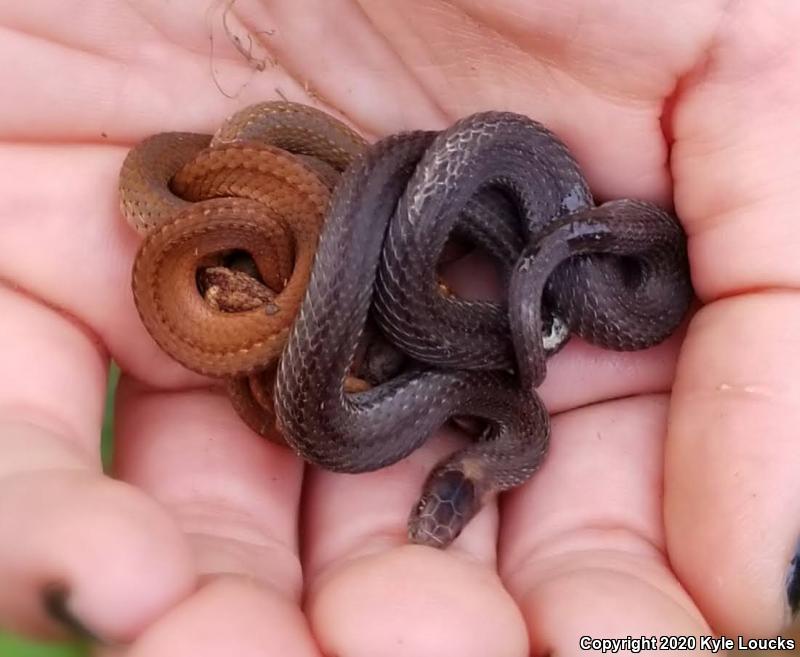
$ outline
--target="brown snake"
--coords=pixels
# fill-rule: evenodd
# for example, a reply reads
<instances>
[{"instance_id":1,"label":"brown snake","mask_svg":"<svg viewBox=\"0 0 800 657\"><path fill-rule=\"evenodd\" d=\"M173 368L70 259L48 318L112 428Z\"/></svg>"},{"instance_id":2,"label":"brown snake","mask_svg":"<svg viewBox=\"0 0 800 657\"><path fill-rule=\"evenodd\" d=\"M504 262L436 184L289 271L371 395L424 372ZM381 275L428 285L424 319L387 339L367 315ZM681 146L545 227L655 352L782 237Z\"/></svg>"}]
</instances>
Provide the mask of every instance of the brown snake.
<instances>
[{"instance_id":1,"label":"brown snake","mask_svg":"<svg viewBox=\"0 0 800 657\"><path fill-rule=\"evenodd\" d=\"M421 445L440 424L455 416L475 416L489 423L478 442L444 460L431 474L408 523L413 541L443 548L453 540L491 494L521 484L540 466L549 438L549 417L534 390L545 376L545 358L561 347L572 332L609 349L642 349L666 339L684 317L691 295L684 235L676 219L650 203L622 200L595 206L581 171L564 145L540 124L513 113L489 112L468 117L442 133L417 132L389 137L369 147L347 128L318 111L286 103L266 103L233 117L209 143L209 136L170 137L178 149L166 156L158 135L133 150L123 168L120 186L124 211L147 234L134 266L134 292L142 319L159 344L176 359L199 372L231 378L230 395L246 422L267 436L272 423L274 370L280 355L273 407L284 439L307 460L337 472L366 472L394 463ZM448 237L458 232L501 260L509 292L506 303L470 302L442 294L434 271ZM413 360L400 374L392 369L370 389L348 378L370 315L389 339ZM267 117L267 134L241 129L256 124L241 117ZM251 255L257 271L237 261L242 250ZM198 203L175 201L173 192Z\"/></svg>"},{"instance_id":2,"label":"brown snake","mask_svg":"<svg viewBox=\"0 0 800 657\"><path fill-rule=\"evenodd\" d=\"M202 374L230 378L228 388L233 405L250 426L270 439L281 440L274 430L271 395L275 363L282 350L306 288L331 188L352 158L366 147L366 142L345 125L323 112L295 103L269 102L250 106L228 118L214 135L189 133L161 133L146 139L129 152L121 169L119 186L122 214L144 239L135 261L133 273L133 293L142 321L161 348L181 364ZM238 271L229 261L245 248L258 272ZM364 388L353 380L349 389Z\"/></svg>"}]
</instances>

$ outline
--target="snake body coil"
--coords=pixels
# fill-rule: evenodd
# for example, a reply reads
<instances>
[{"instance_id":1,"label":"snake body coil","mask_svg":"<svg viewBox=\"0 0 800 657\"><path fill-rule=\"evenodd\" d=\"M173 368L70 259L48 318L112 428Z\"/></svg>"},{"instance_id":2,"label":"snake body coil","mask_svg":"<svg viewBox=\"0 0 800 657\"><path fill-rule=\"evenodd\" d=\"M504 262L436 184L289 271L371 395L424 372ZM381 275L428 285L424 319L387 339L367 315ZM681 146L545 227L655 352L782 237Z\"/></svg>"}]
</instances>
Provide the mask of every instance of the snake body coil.
<instances>
[{"instance_id":1,"label":"snake body coil","mask_svg":"<svg viewBox=\"0 0 800 657\"><path fill-rule=\"evenodd\" d=\"M449 545L490 494L521 484L539 467L549 439L549 419L534 389L545 375L544 309L571 331L578 329L586 338L617 349L640 349L663 340L681 321L691 297L683 233L675 219L651 204L624 200L594 207L584 178L564 145L540 124L515 114L491 112L470 116L442 133L410 133L381 140L353 162L336 188L320 242L309 287L280 364L276 386L276 414L285 439L304 457L333 471L358 472L388 465L410 453L449 417L474 415L490 423L480 441L452 455L434 469L409 520L409 534L417 542L440 546ZM515 222L526 246L512 265L508 302L502 305L463 301L440 294L434 268L449 235L459 224L477 226L475 200L483 195L485 205L510 210L482 226L491 243L502 243L502 231ZM342 384L374 296L379 322L393 342L424 365L365 392L346 395ZM511 202L504 206L488 199L500 192Z\"/></svg>"},{"instance_id":2,"label":"snake body coil","mask_svg":"<svg viewBox=\"0 0 800 657\"><path fill-rule=\"evenodd\" d=\"M192 368L231 378L232 397L248 423L263 432L272 422L272 385L276 357L282 353L274 382L274 411L283 439L308 461L339 472L366 472L394 463L421 445L442 424L455 416L475 416L487 421L480 440L447 458L433 470L408 521L411 540L439 547L449 545L490 495L525 482L541 464L549 438L549 417L534 389L545 377L547 356L560 348L572 332L606 348L631 350L653 346L673 332L685 315L691 296L684 234L675 218L648 202L621 200L595 206L583 175L566 147L539 123L514 113L488 112L467 117L441 133L415 132L391 136L367 148L355 134L319 113L280 103L243 111L219 132L207 153L208 137L184 137L182 149L193 150L194 165L177 156L145 173L135 157L130 157L131 181L162 180L157 199L171 209L167 228L150 229L134 269L134 285L144 322L164 348ZM500 260L508 293L501 303L469 301L442 294L435 270L449 236L463 236ZM348 378L370 317L375 320L385 338L411 358L411 367L372 387L356 385ZM238 153L241 162L255 134L266 135L268 159L254 168L272 178L247 199L224 198L185 207L164 191L171 176L173 190L190 189L190 199L229 196L247 179L247 165L199 184L188 171L227 171L228 158ZM255 274L218 267L218 253L247 250L257 265ZM226 309L196 309L204 300L194 276L203 265ZM219 238L193 260L183 224L192 224L190 232L219 231ZM254 222L258 204L266 206L271 228L259 243L242 229ZM258 117L273 113L301 120L257 132ZM199 333L182 322L191 311L209 319ZM123 182L123 207L142 205ZM304 239L295 226L310 217L313 228ZM169 306L180 281L185 301ZM252 341L271 344L268 349L254 350ZM328 208L318 245L316 236ZM336 185L328 206L327 189ZM159 339L158 322L167 327ZM220 343L209 342L208 329Z\"/></svg>"},{"instance_id":3,"label":"snake body coil","mask_svg":"<svg viewBox=\"0 0 800 657\"><path fill-rule=\"evenodd\" d=\"M345 125L319 110L287 101L255 104L231 116L214 134L162 133L149 137L128 152L120 174L120 207L129 224L144 237L133 267L133 293L142 321L159 346L178 362L199 373L226 378L230 400L250 428L275 441L283 441L275 431L272 397L274 366L282 350L306 288L331 189L350 160L367 145L365 141ZM239 271L231 265L232 256L246 251L251 271Z\"/></svg>"}]
</instances>

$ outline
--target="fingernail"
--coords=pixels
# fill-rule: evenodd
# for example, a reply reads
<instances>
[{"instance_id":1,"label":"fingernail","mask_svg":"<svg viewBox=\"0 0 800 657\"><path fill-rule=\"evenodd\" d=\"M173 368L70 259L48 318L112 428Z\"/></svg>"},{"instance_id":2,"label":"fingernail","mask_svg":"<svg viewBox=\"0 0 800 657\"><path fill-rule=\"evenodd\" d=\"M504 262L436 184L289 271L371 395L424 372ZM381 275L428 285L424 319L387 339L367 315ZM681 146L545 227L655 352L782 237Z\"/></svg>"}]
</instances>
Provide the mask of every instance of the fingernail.
<instances>
[{"instance_id":1,"label":"fingernail","mask_svg":"<svg viewBox=\"0 0 800 657\"><path fill-rule=\"evenodd\" d=\"M101 643L98 637L86 627L70 609L68 604L69 592L66 585L54 583L45 587L42 592L42 603L47 614L53 619L64 626L72 633L80 639Z\"/></svg>"},{"instance_id":2,"label":"fingernail","mask_svg":"<svg viewBox=\"0 0 800 657\"><path fill-rule=\"evenodd\" d=\"M787 577L786 584L787 598L793 618L796 615L800 606L800 542L795 550L795 554L790 563L789 571Z\"/></svg>"}]
</instances>

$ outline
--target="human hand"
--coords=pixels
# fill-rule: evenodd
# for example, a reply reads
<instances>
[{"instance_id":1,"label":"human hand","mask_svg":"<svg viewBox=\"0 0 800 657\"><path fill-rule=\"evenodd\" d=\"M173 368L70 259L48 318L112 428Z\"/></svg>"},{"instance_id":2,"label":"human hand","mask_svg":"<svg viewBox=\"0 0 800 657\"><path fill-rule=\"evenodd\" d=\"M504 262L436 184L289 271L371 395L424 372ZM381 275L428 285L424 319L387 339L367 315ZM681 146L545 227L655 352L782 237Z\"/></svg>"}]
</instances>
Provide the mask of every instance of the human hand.
<instances>
[{"instance_id":1,"label":"human hand","mask_svg":"<svg viewBox=\"0 0 800 657\"><path fill-rule=\"evenodd\" d=\"M524 655L577 652L579 636L702 635L716 632L773 634L787 617L785 580L796 542L796 481L793 330L797 322L792 290L797 281L791 196L795 170L798 57L791 48L800 14L788 1L770 0L754 5L691 2L656 6L623 1L401 3L237 2L222 23L223 5L201 9L194 3L88 2L78 7L49 2L0 7L7 58L4 87L14 95L2 108L4 182L0 205L0 361L6 374L0 389L0 624L37 635L57 631L41 610L45 585L64 583L71 612L106 642L132 642L132 654L277 653L288 655ZM370 475L341 476L304 468L288 451L258 439L242 425L219 390L174 364L156 348L137 318L129 290L130 266L138 241L117 213L116 177L126 150L145 135L170 129L208 131L238 107L280 96L339 112L372 139L401 129L445 127L457 117L488 108L525 113L550 127L574 149L598 198L640 197L675 206L689 235L694 284L705 306L693 317L681 350L679 338L643 354L612 354L576 342L552 359L542 393L555 416L551 454L532 482L505 496L501 511L487 507L447 553L406 545L404 519L428 469L456 440L444 434L403 463ZM115 480L102 476L97 445L108 355L124 368L117 408Z\"/></svg>"}]
</instances>

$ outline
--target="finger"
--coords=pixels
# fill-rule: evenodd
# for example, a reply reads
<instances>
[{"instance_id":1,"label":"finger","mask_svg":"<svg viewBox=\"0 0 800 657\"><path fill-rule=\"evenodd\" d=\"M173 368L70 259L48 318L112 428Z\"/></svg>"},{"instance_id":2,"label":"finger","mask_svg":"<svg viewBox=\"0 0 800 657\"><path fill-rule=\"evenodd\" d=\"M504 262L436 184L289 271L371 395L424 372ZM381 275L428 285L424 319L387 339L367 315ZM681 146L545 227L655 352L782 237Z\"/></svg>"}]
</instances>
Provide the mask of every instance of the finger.
<instances>
[{"instance_id":1,"label":"finger","mask_svg":"<svg viewBox=\"0 0 800 657\"><path fill-rule=\"evenodd\" d=\"M796 155L800 141L795 109L800 103L800 60L789 34L800 26L800 12L791 4L771 1L757 5L735 5L727 12L706 66L687 82L674 116L675 147L673 161L677 207L689 231L693 273L698 292L708 303L690 326L676 376L665 489L666 517L670 554L677 572L716 630L764 635L775 633L790 615L787 588L797 587L792 562L800 532L800 485L796 475L800 454L796 447L798 350L797 345L799 267L794 246L800 238L796 218L795 185L799 172Z\"/></svg>"},{"instance_id":2,"label":"finger","mask_svg":"<svg viewBox=\"0 0 800 657\"><path fill-rule=\"evenodd\" d=\"M456 436L443 432L441 436L396 465L369 474L343 475L310 469L304 500L303 536L307 587L306 611L323 654L372 655L484 655L488 654L527 655L527 638L519 612L497 578L493 562L497 517L495 505L487 505L446 552L407 543L407 518L427 475L438 460L458 447Z\"/></svg>"},{"instance_id":3,"label":"finger","mask_svg":"<svg viewBox=\"0 0 800 657\"><path fill-rule=\"evenodd\" d=\"M0 165L16 171L25 184L20 185L8 179L0 183L3 200L3 238L0 242L0 276L22 283L27 290L47 303L65 309L82 323L92 328L124 369L155 380L164 385L183 385L200 380L163 354L144 329L136 311L130 289L131 265L139 240L120 217L116 190L118 171L125 153L122 148L17 146L0 150ZM15 208L26 208L23 216Z\"/></svg>"},{"instance_id":4,"label":"finger","mask_svg":"<svg viewBox=\"0 0 800 657\"><path fill-rule=\"evenodd\" d=\"M238 636L232 645L240 646L237 654L258 654L258 650L270 647L268 654L307 655L314 645L301 613L302 571L297 550L297 516L303 472L302 463L286 448L267 441L250 431L235 413L222 388L201 388L185 391L163 392L124 378L120 381L117 429L118 446L114 461L115 474L144 490L166 507L189 541L198 570L208 584L165 617L142 638L133 654L174 654L175 644L194 654L229 652L231 637Z\"/></svg>"},{"instance_id":5,"label":"finger","mask_svg":"<svg viewBox=\"0 0 800 657\"><path fill-rule=\"evenodd\" d=\"M660 500L663 438L666 427L667 399L662 395L607 402L562 414L554 418L551 448L541 471L527 484L507 494L503 506L500 542L500 574L525 617L534 655L579 653L587 647L580 644L581 637L603 638L709 634L709 630L692 601L671 573L665 553Z\"/></svg>"},{"instance_id":6,"label":"finger","mask_svg":"<svg viewBox=\"0 0 800 657\"><path fill-rule=\"evenodd\" d=\"M304 616L296 603L248 578L226 576L214 579L192 596L165 615L137 640L125 654L131 657L172 657L183 654L214 657L223 654L232 654L243 657L270 655L285 655L289 657L319 657L319 652L309 632Z\"/></svg>"},{"instance_id":7,"label":"finger","mask_svg":"<svg viewBox=\"0 0 800 657\"><path fill-rule=\"evenodd\" d=\"M47 606L53 612L51 591L59 590L60 608L91 632L112 640L131 636L186 593L194 579L185 544L169 518L154 504L138 492L102 476L99 455L99 430L105 387L105 360L87 329L13 288L0 287L0 314L8 320L0 322L0 368L6 374L0 382L0 582L0 625L19 632L45 634L65 631L46 615Z\"/></svg>"},{"instance_id":8,"label":"finger","mask_svg":"<svg viewBox=\"0 0 800 657\"><path fill-rule=\"evenodd\" d=\"M676 379L671 436L667 454L666 518L668 523L671 557L680 576L714 625L722 632L736 631L765 636L776 632L790 619L787 586L791 587L792 562L800 531L800 492L797 481L800 454L796 447L796 428L800 419L800 389L796 380L797 326L800 321L800 306L795 292L778 292L748 295L716 302L697 315L687 336Z\"/></svg>"},{"instance_id":9,"label":"finger","mask_svg":"<svg viewBox=\"0 0 800 657\"><path fill-rule=\"evenodd\" d=\"M374 628L375 649L386 634L403 636L404 646L416 640L415 649L424 651L423 645L451 645L456 651L474 651L476 655L503 641L512 655L525 640L518 615L501 588L488 593L484 584L487 572L493 572L497 522L496 505L487 505L444 556L462 555L482 566L464 571L461 559L440 562L428 552L416 552L420 548L405 547L408 514L419 495L424 479L439 459L457 449L457 438L446 433L394 466L374 473L350 476L311 470L304 499L305 559L309 593L307 607L314 631L324 649L346 653L362 643L364 631L346 621L368 615L370 628ZM627 362L584 345L565 351L550 361L551 373L543 391L550 401L569 408L638 388L666 389L672 367L669 352L675 350L675 344L655 349ZM387 609L378 602L387 588L400 596L399 608L409 613L397 614L398 605ZM436 629L418 620L422 607ZM453 626L472 628L457 637L451 636ZM486 628L504 627L502 638ZM579 392L574 379L584 380L586 389ZM448 591L447 604L441 603L442 590ZM477 595L483 596L481 604L474 604ZM433 635L439 643L425 643ZM427 606L432 598L437 608Z\"/></svg>"},{"instance_id":10,"label":"finger","mask_svg":"<svg viewBox=\"0 0 800 657\"><path fill-rule=\"evenodd\" d=\"M9 31L3 50L10 60L26 61L26 68L10 67L3 73L5 84L27 99L25 103L6 103L0 111L0 137L34 142L63 140L66 132L74 142L130 142L159 131L171 129L201 131L208 127L209 115L221 119L230 112L232 96L243 106L274 95L276 85L289 93L299 87L283 70L266 69L261 76L254 76L248 60L240 54L221 29L221 11L208 11L183 2L165 6L146 3L135 8L119 3L87 2L80 22L54 5L43 11L33 5L0 7L0 21ZM62 76L48 75L56 61Z\"/></svg>"},{"instance_id":11,"label":"finger","mask_svg":"<svg viewBox=\"0 0 800 657\"><path fill-rule=\"evenodd\" d=\"M511 0L488 3L477 0L461 0L444 4L370 2L362 6L374 24L380 26L396 51L450 118L485 110L505 109L520 112L539 120L567 141L584 167L596 194L615 198L646 192L645 199L666 203L670 200L670 180L665 174L668 152L660 127L663 99L674 92L675 82L702 53L718 24L719 11L715 3L693 3L677 12L673 5L650 6L646 12L632 2L592 3L588 2L528 3ZM576 26L580 26L581 39L574 39Z\"/></svg>"},{"instance_id":12,"label":"finger","mask_svg":"<svg viewBox=\"0 0 800 657\"><path fill-rule=\"evenodd\" d=\"M298 13L294 3L240 4L234 13L226 3L203 7L188 3L142 2L134 8L124 4L87 1L79 23L55 6L43 12L33 5L0 6L0 21L9 31L3 47L9 61L26 61L26 68L10 67L3 73L6 87L15 89L26 103L7 103L0 107L0 139L61 141L68 130L71 140L84 142L129 143L156 132L171 130L206 131L236 109L271 98L286 98L322 107L333 99L346 100L356 118L370 130L381 134L400 127L416 128L440 113L380 34L357 7L334 7L318 2L312 11ZM319 36L320 28L333 20L352 28ZM386 105L385 98L401 96L415 102ZM313 54L299 45L310 40L319 44ZM277 24L284 26L279 30L252 28ZM55 61L63 75L50 76ZM321 67L320 62L335 62L337 66Z\"/></svg>"}]
</instances>

